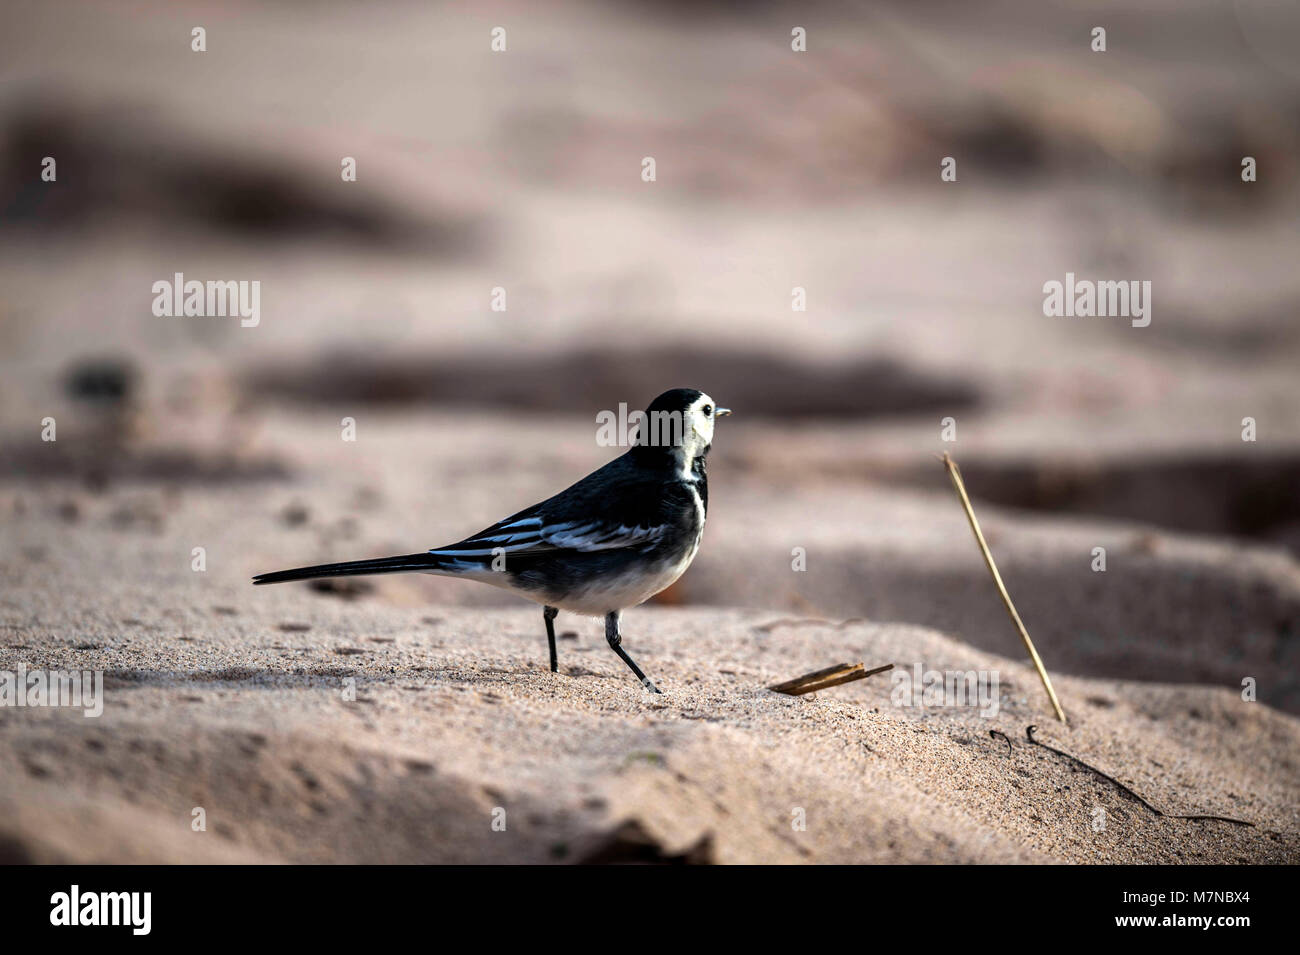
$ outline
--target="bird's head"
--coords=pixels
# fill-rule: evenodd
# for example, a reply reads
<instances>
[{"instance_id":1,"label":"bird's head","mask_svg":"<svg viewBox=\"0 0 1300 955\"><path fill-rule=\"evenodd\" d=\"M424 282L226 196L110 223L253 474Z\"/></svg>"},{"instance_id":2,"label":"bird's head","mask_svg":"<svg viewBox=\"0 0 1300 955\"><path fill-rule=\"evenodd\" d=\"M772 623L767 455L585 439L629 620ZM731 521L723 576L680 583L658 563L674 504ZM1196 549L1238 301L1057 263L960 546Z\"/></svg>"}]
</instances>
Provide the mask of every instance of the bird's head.
<instances>
[{"instance_id":1,"label":"bird's head","mask_svg":"<svg viewBox=\"0 0 1300 955\"><path fill-rule=\"evenodd\" d=\"M679 388L665 392L655 399L647 409L638 434L638 446L650 449L663 449L670 452L684 471L688 471L693 461L709 452L717 419L731 414L730 409L720 407L709 395L694 389Z\"/></svg>"}]
</instances>

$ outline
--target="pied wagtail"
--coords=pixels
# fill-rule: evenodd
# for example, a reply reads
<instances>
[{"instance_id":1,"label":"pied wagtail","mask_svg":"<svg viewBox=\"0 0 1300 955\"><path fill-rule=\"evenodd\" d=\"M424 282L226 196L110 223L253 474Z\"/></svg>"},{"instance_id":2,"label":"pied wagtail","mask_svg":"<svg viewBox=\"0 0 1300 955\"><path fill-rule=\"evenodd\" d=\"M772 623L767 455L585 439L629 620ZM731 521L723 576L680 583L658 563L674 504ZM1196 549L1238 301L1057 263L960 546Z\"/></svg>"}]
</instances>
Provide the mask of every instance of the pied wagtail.
<instances>
[{"instance_id":1,"label":"pied wagtail","mask_svg":"<svg viewBox=\"0 0 1300 955\"><path fill-rule=\"evenodd\" d=\"M732 413L695 389L673 389L661 395L648 407L631 450L554 496L456 543L424 553L313 566L257 575L255 585L316 578L406 572L419 572L471 579L507 589L542 604L552 672L558 670L554 620L560 609L591 616L604 616L607 643L649 691L660 692L621 646L620 611L640 604L677 581L697 554L704 528L708 498L705 465L717 419Z\"/></svg>"}]
</instances>

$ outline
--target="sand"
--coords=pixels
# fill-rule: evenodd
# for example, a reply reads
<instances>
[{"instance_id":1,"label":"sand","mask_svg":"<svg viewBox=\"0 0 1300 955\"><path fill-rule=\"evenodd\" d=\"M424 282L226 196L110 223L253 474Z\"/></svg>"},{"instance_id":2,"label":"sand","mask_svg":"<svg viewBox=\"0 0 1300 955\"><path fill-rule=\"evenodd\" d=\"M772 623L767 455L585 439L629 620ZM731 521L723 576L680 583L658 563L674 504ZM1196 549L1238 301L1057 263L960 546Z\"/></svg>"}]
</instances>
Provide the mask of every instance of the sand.
<instances>
[{"instance_id":1,"label":"sand","mask_svg":"<svg viewBox=\"0 0 1300 955\"><path fill-rule=\"evenodd\" d=\"M1300 861L1300 360L1294 35L1255 4L1181 3L1177 31L1160 5L1094 8L827 3L801 9L566 3L445 9L411 4L318 7L305 16L254 3L226 13L148 2L129 15L78 0L25 5L0 34L7 89L0 113L0 669L78 667L105 673L104 714L0 706L0 862L807 862L1252 863ZM648 697L603 643L599 621L559 618L561 673L549 674L540 610L489 587L425 577L394 577L332 589L250 586L251 575L297 565L413 552L459 539L565 486L618 453L595 443L596 415L679 386L701 387L731 409L710 460L710 519L698 560L678 585L623 618L628 649L665 692ZM959 461L991 546L1071 720L1055 722L935 456L947 450ZM1041 287L1067 275L1153 282L1153 322L1044 316ZM175 275L263 283L261 321L153 315L151 286ZM914 669L998 674L997 707L898 704L893 678ZM797 700L768 685L843 661L896 670ZM1255 825L1164 817L1080 764L1025 739L1031 723L1043 741L1112 776L1164 812L1229 816ZM1099 14L1112 24L1110 52L1092 55L1086 41ZM189 29L208 19L210 51L190 53ZM44 156L58 156L58 184L35 181ZM489 51L489 30L508 24L509 53ZM789 50L792 21L808 28L808 52ZM957 182L939 180L940 158L959 157ZM1243 155L1259 158L1258 182L1239 180ZM342 156L358 158L358 181L340 180ZM654 184L639 177L647 153L659 160Z\"/></svg>"},{"instance_id":2,"label":"sand","mask_svg":"<svg viewBox=\"0 0 1300 955\"><path fill-rule=\"evenodd\" d=\"M104 670L105 712L97 719L66 709L0 708L0 837L9 861L573 862L582 860L756 862L1262 862L1300 859L1300 721L1263 702L1244 702L1236 679L1178 684L1152 677L1163 667L1185 681L1202 651L1195 642L1145 645L1130 679L1077 676L1116 649L1104 639L1074 653L1050 618L1026 612L1072 723L1059 726L1008 622L990 610L944 632L872 612L885 554L900 568L928 566L910 585L954 621L961 607L996 601L954 498L869 488L884 521L847 485L809 499L855 510L852 523L779 518L757 532L749 519L771 506L762 480L728 474L725 450L714 461L713 519L697 566L663 600L625 614L626 647L665 691L648 696L604 645L599 620L560 616L560 673L549 674L539 609L488 587L421 576L378 578L359 593L248 585L252 572L321 559L402 550L401 540L446 537L484 522L493 502L540 495L570 461L525 462L552 427L518 428L514 463L475 477L468 443L453 438L474 419L421 418L368 428L367 467L338 466L354 449L332 437L298 444L293 478L163 490L132 484L93 494L59 485L6 490L0 666ZM891 673L798 699L769 692L768 685L838 662L998 674L997 713L966 705L900 706ZM985 521L1015 594L1019 567L1089 538L1089 527L1050 533L989 506ZM1202 575L1227 582L1244 567L1279 579L1280 555L1164 534L1156 565L1200 559ZM1161 818L1105 780L1025 739L1031 723L1045 741L1112 775L1166 813L1224 814L1256 825ZM450 436L442 451L402 455L406 433ZM792 572L781 537L798 524L809 571ZM443 480L418 515L408 512L438 457ZM857 620L825 622L836 601L854 610ZM706 603L727 594L748 595L738 610ZM192 571L191 546L206 547L207 571ZM310 435L310 422L289 415L280 425ZM190 830L195 807L205 810L207 831ZM1277 691L1263 667L1260 694ZM875 556L855 567L857 547Z\"/></svg>"},{"instance_id":3,"label":"sand","mask_svg":"<svg viewBox=\"0 0 1300 955\"><path fill-rule=\"evenodd\" d=\"M6 862L572 862L607 856L627 861L689 857L708 862L1295 862L1298 851L1294 720L1227 691L1059 677L1057 686L1073 721L1068 729L1054 724L1031 671L917 627L869 624L759 628L771 615L731 611L657 609L630 616L628 645L666 691L653 699L628 678L588 620L560 644L561 673L549 674L535 616L517 611L454 611L426 624L415 612L336 611L316 598L288 597L230 618L208 612L185 638L138 627L97 649L78 650L51 638L34 641L20 656L63 667L103 667L108 673L107 705L99 720L61 709L4 711L0 813ZM796 699L773 693L764 685L830 661L862 659L949 669L997 669L1002 679L1001 712L991 720L966 709L896 707L884 677ZM1029 723L1041 738L1111 774L1167 813L1222 813L1257 825L1159 818L1107 782L1024 740ZM274 621L285 616L312 629L283 634ZM190 831L195 806L206 811L207 832ZM344 700L346 680L355 680L356 700ZM505 831L491 827L504 809ZM791 828L801 810L807 829Z\"/></svg>"}]
</instances>

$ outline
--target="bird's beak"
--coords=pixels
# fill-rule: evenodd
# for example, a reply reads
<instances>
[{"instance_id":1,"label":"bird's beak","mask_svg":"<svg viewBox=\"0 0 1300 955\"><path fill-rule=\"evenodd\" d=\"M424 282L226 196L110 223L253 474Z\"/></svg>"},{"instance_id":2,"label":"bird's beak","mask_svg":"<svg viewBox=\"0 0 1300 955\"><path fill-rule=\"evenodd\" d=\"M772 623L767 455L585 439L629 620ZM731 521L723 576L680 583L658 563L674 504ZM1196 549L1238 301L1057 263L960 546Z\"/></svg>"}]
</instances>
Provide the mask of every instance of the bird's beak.
<instances>
[{"instance_id":1,"label":"bird's beak","mask_svg":"<svg viewBox=\"0 0 1300 955\"><path fill-rule=\"evenodd\" d=\"M731 415L732 413L731 409L719 407L715 411L715 417L722 417Z\"/></svg>"}]
</instances>

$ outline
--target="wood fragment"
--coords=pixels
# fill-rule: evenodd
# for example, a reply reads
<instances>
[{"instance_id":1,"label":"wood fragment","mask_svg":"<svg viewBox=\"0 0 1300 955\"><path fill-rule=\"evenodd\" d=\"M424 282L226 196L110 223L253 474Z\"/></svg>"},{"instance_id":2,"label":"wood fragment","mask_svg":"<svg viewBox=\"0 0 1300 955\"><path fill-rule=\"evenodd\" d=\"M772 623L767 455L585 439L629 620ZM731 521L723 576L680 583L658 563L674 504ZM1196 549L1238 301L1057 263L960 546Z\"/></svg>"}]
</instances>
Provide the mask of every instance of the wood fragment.
<instances>
[{"instance_id":1,"label":"wood fragment","mask_svg":"<svg viewBox=\"0 0 1300 955\"><path fill-rule=\"evenodd\" d=\"M865 670L865 663L851 664L840 664L806 674L788 681L768 687L771 691L797 696L855 681L892 669L894 664L888 664L869 670Z\"/></svg>"},{"instance_id":2,"label":"wood fragment","mask_svg":"<svg viewBox=\"0 0 1300 955\"><path fill-rule=\"evenodd\" d=\"M956 462L945 452L942 459L958 495L987 567L990 572L996 587L1037 671L1058 719L1063 723L1067 722L1066 716L1056 695L1047 672L1002 580L972 507Z\"/></svg>"}]
</instances>

